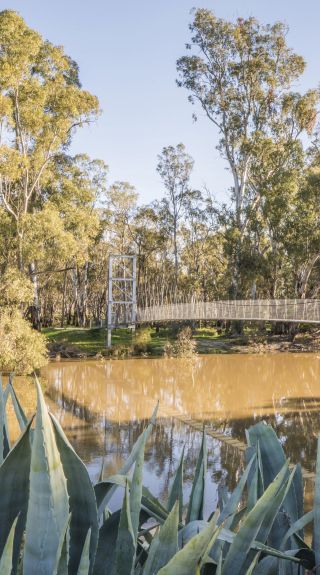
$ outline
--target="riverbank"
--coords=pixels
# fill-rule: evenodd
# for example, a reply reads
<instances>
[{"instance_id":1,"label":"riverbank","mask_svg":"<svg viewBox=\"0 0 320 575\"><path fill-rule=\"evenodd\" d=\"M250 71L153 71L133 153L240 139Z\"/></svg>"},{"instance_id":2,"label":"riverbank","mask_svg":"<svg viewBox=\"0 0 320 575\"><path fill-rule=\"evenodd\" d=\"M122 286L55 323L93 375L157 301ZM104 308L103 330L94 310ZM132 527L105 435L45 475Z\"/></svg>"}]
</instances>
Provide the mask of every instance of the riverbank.
<instances>
[{"instance_id":1,"label":"riverbank","mask_svg":"<svg viewBox=\"0 0 320 575\"><path fill-rule=\"evenodd\" d=\"M130 330L122 329L114 330L112 336L112 346L110 350L106 349L106 343L105 339L106 333L104 329L96 329L68 327L64 329L54 328L48 328L43 330L47 338L50 359L68 358L107 357L126 357L130 356L157 357L164 355L167 347L175 343L177 334L175 330L167 328L143 328L137 331L135 337ZM222 333L218 333L216 329L206 327L195 330L192 336L195 342L195 352L201 354L254 353L303 352L320 352L320 329L315 329L297 334L293 340L288 335L273 335L269 333L262 333L257 330L246 328L242 336L233 336Z\"/></svg>"}]
</instances>

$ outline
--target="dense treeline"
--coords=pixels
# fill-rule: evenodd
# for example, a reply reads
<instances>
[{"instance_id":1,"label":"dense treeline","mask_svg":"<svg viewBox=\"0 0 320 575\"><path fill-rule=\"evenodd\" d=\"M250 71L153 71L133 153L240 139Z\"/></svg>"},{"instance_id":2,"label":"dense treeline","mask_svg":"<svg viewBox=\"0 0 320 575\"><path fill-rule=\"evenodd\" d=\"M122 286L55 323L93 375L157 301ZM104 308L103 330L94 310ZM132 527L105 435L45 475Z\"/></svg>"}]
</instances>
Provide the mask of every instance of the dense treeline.
<instances>
[{"instance_id":1,"label":"dense treeline","mask_svg":"<svg viewBox=\"0 0 320 575\"><path fill-rule=\"evenodd\" d=\"M296 85L305 68L305 61L286 45L286 28L281 24L262 26L252 18L231 23L217 18L208 10L197 10L190 28L191 38L186 55L177 61L178 85L186 90L195 111L204 111L213 128L212 137L230 172L230 185L224 206L215 201L214 190L194 190L190 183L194 163L183 144L169 145L159 152L156 168L163 183L163 199L142 206L132 183L120 181L110 184L107 167L102 160L91 160L86 154L70 156L70 144L75 130L96 119L100 112L98 99L81 87L78 66L62 49L45 41L13 11L0 12L0 275L1 318L18 311L35 326L69 323L82 326L105 318L108 262L109 253L137 253L138 292L141 303L164 300L173 295L182 298L249 298L318 297L320 286L320 146L320 138L317 126L318 90L297 93Z\"/></svg>"}]
</instances>

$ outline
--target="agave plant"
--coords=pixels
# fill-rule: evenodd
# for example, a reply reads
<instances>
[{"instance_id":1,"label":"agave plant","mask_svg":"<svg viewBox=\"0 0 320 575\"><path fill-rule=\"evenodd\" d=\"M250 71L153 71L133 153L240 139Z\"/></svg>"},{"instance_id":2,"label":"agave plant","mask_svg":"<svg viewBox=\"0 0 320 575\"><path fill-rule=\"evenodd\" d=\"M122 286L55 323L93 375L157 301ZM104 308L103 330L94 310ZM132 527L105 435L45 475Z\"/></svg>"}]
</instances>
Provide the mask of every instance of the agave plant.
<instances>
[{"instance_id":1,"label":"agave plant","mask_svg":"<svg viewBox=\"0 0 320 575\"><path fill-rule=\"evenodd\" d=\"M207 458L206 437L204 432L189 502L183 506L183 451L166 503L158 501L143 484L143 467L145 446L156 420L156 410L147 426L135 444L129 457L117 474L93 486L84 465L74 451L53 415L48 412L40 386L37 380L37 408L35 416L28 421L20 404L11 380L3 393L0 385L0 454L2 461L0 468L0 575L18 574L31 575L242 575L299 575L319 563L320 537L320 450L318 457L314 510L303 515L303 484L300 466L290 468L282 448L272 428L260 422L247 431L247 464L239 483L229 497L222 492L218 507L206 521L204 517L204 499ZM6 416L6 403L10 395L22 432L21 437L11 449ZM109 504L115 489L123 488L123 507L111 514ZM304 527L314 521L313 549L304 541Z\"/></svg>"}]
</instances>

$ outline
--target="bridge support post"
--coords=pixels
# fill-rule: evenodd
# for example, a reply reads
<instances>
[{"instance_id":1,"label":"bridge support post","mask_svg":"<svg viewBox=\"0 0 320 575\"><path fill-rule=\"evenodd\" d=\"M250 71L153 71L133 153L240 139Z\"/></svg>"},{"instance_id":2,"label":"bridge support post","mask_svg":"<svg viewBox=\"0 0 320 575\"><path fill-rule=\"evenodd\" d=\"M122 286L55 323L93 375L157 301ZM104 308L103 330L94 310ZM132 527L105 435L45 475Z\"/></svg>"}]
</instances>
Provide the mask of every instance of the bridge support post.
<instances>
[{"instance_id":1,"label":"bridge support post","mask_svg":"<svg viewBox=\"0 0 320 575\"><path fill-rule=\"evenodd\" d=\"M134 333L135 328L137 308L136 293L136 255L125 255L117 254L109 256L108 277L108 297L107 320L107 335L106 342L107 348L111 348L112 342L112 329L115 327L131 327Z\"/></svg>"}]
</instances>

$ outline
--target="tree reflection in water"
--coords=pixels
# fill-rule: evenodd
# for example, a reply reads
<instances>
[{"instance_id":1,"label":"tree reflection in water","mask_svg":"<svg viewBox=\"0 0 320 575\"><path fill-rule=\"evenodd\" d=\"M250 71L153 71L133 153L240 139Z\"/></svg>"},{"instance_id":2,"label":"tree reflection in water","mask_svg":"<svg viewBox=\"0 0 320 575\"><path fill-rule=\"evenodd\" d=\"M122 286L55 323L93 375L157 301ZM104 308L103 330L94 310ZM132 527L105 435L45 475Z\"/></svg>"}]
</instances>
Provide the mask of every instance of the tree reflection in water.
<instances>
[{"instance_id":1,"label":"tree reflection in water","mask_svg":"<svg viewBox=\"0 0 320 575\"><path fill-rule=\"evenodd\" d=\"M314 470L317 436L320 430L319 406L320 356L316 354L279 354L275 355L204 356L188 361L181 359L147 359L98 362L70 362L52 363L42 372L46 383L46 395L51 409L59 419L75 448L87 465L92 478L97 480L104 460L105 475L115 473L131 449L158 400L160 401L160 416L146 450L144 482L157 495L164 498L180 456L182 446L186 443L185 470L185 493L189 493L201 440L201 433L180 420L189 418L206 424L214 429L241 440L245 441L245 429L255 422L262 419L273 425L292 462L300 461L305 468ZM241 471L243 454L233 447L208 436L208 469L207 510L212 509L219 483L233 489ZM18 390L23 403L24 388Z\"/></svg>"}]
</instances>

